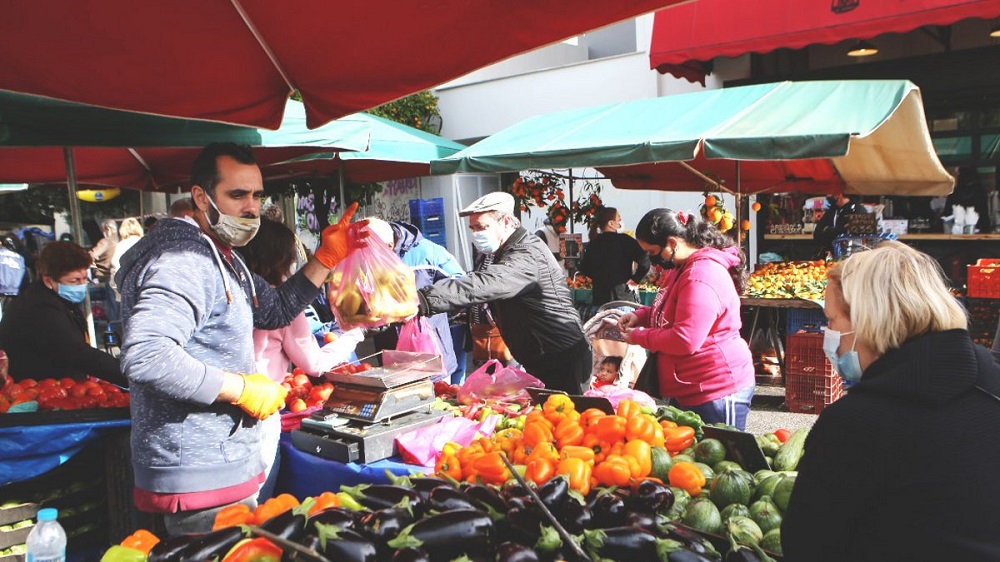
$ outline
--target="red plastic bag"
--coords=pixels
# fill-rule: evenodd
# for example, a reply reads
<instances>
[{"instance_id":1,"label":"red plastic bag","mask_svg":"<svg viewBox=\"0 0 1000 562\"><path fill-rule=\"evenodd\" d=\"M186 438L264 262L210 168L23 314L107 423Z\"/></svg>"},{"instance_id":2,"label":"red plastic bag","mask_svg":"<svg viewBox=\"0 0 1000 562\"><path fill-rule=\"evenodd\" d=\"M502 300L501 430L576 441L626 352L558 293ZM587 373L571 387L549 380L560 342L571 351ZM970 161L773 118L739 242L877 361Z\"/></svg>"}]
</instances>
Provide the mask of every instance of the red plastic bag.
<instances>
[{"instance_id":1,"label":"red plastic bag","mask_svg":"<svg viewBox=\"0 0 1000 562\"><path fill-rule=\"evenodd\" d=\"M348 231L349 243L352 251L331 271L328 286L328 301L339 326L344 330L356 327L371 328L410 318L417 313L419 303L417 295L414 274L389 247L379 242L378 236L359 237L360 233L369 229L366 225L353 224Z\"/></svg>"},{"instance_id":2,"label":"red plastic bag","mask_svg":"<svg viewBox=\"0 0 1000 562\"><path fill-rule=\"evenodd\" d=\"M400 329L396 350L408 352L423 353L442 356L442 349L434 330L426 318L421 317L407 320ZM450 374L442 371L431 375L431 379L435 382L444 378Z\"/></svg>"},{"instance_id":3,"label":"red plastic bag","mask_svg":"<svg viewBox=\"0 0 1000 562\"><path fill-rule=\"evenodd\" d=\"M491 399L506 402L526 402L530 397L526 390L528 387L541 388L546 387L542 381L522 370L512 367L504 367L498 360L490 360L467 377L457 394L458 401L463 404L468 404L483 400Z\"/></svg>"}]
</instances>

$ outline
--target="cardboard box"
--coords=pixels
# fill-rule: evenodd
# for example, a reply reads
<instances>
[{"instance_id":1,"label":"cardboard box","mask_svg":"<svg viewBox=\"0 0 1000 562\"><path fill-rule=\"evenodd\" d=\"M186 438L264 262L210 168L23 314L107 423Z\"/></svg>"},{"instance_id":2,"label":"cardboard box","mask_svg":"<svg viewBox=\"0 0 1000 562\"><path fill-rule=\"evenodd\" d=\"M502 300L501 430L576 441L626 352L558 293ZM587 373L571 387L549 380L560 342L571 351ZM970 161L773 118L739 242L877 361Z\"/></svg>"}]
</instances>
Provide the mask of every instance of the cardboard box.
<instances>
[{"instance_id":1,"label":"cardboard box","mask_svg":"<svg viewBox=\"0 0 1000 562\"><path fill-rule=\"evenodd\" d=\"M882 231L885 233L893 233L897 235L904 235L908 233L908 219L883 219L882 224Z\"/></svg>"}]
</instances>

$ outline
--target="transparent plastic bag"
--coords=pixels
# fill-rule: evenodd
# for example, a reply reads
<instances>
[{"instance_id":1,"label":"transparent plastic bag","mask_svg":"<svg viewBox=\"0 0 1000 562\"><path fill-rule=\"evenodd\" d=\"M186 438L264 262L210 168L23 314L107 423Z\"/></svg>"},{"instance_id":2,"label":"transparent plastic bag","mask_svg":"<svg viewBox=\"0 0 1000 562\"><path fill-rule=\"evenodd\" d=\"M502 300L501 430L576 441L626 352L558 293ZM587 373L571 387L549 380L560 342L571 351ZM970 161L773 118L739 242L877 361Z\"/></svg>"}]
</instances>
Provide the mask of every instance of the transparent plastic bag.
<instances>
[{"instance_id":1,"label":"transparent plastic bag","mask_svg":"<svg viewBox=\"0 0 1000 562\"><path fill-rule=\"evenodd\" d=\"M368 226L355 224L350 227L348 234L351 251L331 272L328 285L328 302L339 325L344 329L356 327L371 328L405 320L415 315L419 305L413 271L402 262L396 254L375 236L363 237L361 233L368 230Z\"/></svg>"},{"instance_id":2,"label":"transparent plastic bag","mask_svg":"<svg viewBox=\"0 0 1000 562\"><path fill-rule=\"evenodd\" d=\"M441 347L433 328L425 317L411 319L405 322L400 329L396 350L401 351L430 354L439 356L443 356ZM434 382L442 379L449 374L442 371L431 377Z\"/></svg>"}]
</instances>

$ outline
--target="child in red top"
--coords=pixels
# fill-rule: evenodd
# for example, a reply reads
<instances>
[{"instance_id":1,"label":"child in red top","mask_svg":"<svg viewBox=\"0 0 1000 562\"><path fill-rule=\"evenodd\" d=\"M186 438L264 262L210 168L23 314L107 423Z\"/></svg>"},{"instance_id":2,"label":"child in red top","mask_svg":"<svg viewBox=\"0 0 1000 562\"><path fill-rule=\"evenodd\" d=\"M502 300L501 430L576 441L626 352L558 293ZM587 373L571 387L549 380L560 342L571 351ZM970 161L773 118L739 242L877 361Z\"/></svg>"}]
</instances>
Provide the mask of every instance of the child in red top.
<instances>
[{"instance_id":1,"label":"child in red top","mask_svg":"<svg viewBox=\"0 0 1000 562\"><path fill-rule=\"evenodd\" d=\"M596 375L592 384L592 388L596 389L614 384L618 377L620 368L623 358L619 356L607 356L601 363L600 368Z\"/></svg>"}]
</instances>

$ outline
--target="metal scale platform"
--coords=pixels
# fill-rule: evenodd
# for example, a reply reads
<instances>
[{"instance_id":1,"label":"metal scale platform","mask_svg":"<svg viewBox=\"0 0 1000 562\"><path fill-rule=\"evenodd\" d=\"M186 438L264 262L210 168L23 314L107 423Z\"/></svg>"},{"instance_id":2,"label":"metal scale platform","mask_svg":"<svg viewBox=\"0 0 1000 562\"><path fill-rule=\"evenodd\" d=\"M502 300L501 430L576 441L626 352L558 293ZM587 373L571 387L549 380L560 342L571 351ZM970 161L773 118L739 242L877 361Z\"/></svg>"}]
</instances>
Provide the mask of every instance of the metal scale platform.
<instances>
[{"instance_id":1,"label":"metal scale platform","mask_svg":"<svg viewBox=\"0 0 1000 562\"><path fill-rule=\"evenodd\" d=\"M448 413L429 409L435 398L431 376L441 374L444 370L443 360L439 355L392 351L381 352L383 366L354 374L327 373L326 378L335 384L335 390L322 409L303 420L300 428L291 432L292 443L297 448L306 452L341 462L369 463L399 454L394 442L397 436L410 430L435 423Z\"/></svg>"}]
</instances>

